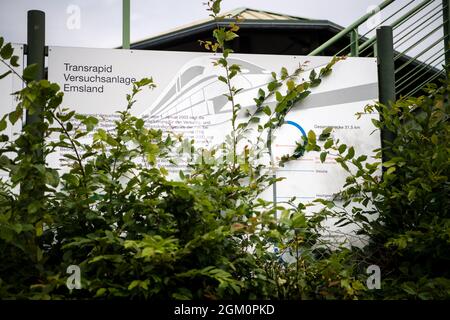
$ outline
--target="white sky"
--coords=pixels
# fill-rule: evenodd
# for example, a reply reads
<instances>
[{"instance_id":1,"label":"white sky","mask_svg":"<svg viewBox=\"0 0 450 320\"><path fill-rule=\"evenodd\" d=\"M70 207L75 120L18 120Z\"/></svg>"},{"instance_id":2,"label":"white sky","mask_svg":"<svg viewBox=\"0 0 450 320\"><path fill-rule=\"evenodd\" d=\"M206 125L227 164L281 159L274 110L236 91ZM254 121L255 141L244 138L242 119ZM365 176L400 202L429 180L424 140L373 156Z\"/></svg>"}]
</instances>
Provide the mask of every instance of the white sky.
<instances>
[{"instance_id":1,"label":"white sky","mask_svg":"<svg viewBox=\"0 0 450 320\"><path fill-rule=\"evenodd\" d=\"M46 44L50 46L60 46L106 48L113 48L121 45L122 37L122 0L0 0L0 34L7 42L26 43L27 21L27 11L34 9L46 12ZM242 7L246 7L308 18L329 20L339 25L346 27L377 5L381 4L384 0L222 0L222 12ZM207 0L131 0L131 42L142 40L192 22L207 18L209 13L203 3ZM428 35L427 39L407 52L409 56L413 57L431 44L437 43L437 45L418 58L422 62L443 51L442 30L439 26L442 22L442 17L429 25L419 23L409 28L413 31L421 31L408 42L396 41L396 50L402 52ZM389 24L424 0L396 0L373 19L381 22L388 19L384 24ZM423 11L409 21L420 20L420 15L434 9L440 13L441 0L435 0ZM359 28L360 34L364 34L371 26L370 20ZM73 7L79 11L79 18L73 23ZM442 65L440 56L436 55L437 59L431 64L437 67ZM408 26L408 22L394 31L394 35ZM394 18L387 19L406 4L407 8L397 12Z\"/></svg>"},{"instance_id":2,"label":"white sky","mask_svg":"<svg viewBox=\"0 0 450 320\"><path fill-rule=\"evenodd\" d=\"M26 25L27 10L36 9L46 11L47 45L101 47L113 47L121 45L121 18L122 0L0 0L0 33L7 41L19 43L26 42ZM132 42L146 38L184 24L208 17L208 12L203 4L204 0L131 0L131 38ZM380 4L382 0L237 0L223 0L223 12L240 7L247 7L309 18L326 19L341 25L346 26L367 12L368 6ZM80 7L80 28L70 30L67 26L67 21L70 15L67 11L71 4Z\"/></svg>"}]
</instances>

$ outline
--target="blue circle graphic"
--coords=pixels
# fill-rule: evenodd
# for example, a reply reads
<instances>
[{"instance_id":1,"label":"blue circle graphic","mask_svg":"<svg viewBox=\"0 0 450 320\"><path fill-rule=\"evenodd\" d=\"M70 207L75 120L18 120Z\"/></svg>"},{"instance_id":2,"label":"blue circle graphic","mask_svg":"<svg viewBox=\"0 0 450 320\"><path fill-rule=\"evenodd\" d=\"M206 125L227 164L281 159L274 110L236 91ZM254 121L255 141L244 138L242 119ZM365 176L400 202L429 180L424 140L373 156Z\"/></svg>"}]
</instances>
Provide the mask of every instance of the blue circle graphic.
<instances>
[{"instance_id":1,"label":"blue circle graphic","mask_svg":"<svg viewBox=\"0 0 450 320\"><path fill-rule=\"evenodd\" d=\"M304 129L297 123L293 121L286 121L285 123L293 126L300 130L300 131L305 138L307 138L307 135Z\"/></svg>"}]
</instances>

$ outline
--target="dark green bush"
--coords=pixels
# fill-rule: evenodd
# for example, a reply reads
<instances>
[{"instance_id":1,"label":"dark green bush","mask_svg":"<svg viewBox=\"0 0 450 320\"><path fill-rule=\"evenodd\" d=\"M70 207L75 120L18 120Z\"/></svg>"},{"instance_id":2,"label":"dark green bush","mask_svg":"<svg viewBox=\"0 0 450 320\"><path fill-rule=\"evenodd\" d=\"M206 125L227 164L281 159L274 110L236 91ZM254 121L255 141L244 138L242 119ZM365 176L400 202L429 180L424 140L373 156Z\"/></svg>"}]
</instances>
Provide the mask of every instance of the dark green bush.
<instances>
[{"instance_id":1,"label":"dark green bush","mask_svg":"<svg viewBox=\"0 0 450 320\"><path fill-rule=\"evenodd\" d=\"M449 175L449 153L450 135L448 122L450 83L447 79L441 86L429 85L425 90L425 95L418 97L404 97L391 106L378 104L366 107L366 112L378 112L382 120L373 122L377 128L391 133L392 139L383 142L383 148L377 152L378 165L371 165L366 162L366 157L355 159L342 156L338 160L349 173L345 190L341 194L345 210L336 210L332 213L340 218L342 223L356 223L360 225L360 234L370 237L369 243L359 255L370 263L380 266L382 273L382 289L370 293L379 298L449 299L450 295L450 254ZM381 178L373 177L373 172L384 168ZM381 154L387 158L381 166ZM337 150L339 145L332 147Z\"/></svg>"}]
</instances>

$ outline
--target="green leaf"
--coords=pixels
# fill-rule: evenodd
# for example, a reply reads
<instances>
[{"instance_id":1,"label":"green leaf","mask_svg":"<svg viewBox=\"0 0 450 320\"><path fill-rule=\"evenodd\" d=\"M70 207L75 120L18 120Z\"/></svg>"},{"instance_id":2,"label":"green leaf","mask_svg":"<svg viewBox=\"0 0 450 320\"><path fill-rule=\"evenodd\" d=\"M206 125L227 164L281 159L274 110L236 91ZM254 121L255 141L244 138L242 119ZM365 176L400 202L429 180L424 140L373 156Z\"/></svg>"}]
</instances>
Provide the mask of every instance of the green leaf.
<instances>
[{"instance_id":1,"label":"green leaf","mask_svg":"<svg viewBox=\"0 0 450 320\"><path fill-rule=\"evenodd\" d=\"M6 129L7 127L7 123L5 117L3 117L0 121L0 132Z\"/></svg>"},{"instance_id":2,"label":"green leaf","mask_svg":"<svg viewBox=\"0 0 450 320\"><path fill-rule=\"evenodd\" d=\"M295 82L293 80L289 80L288 82L287 80L287 85L288 91L293 91L296 87Z\"/></svg>"},{"instance_id":3,"label":"green leaf","mask_svg":"<svg viewBox=\"0 0 450 320\"><path fill-rule=\"evenodd\" d=\"M34 201L32 202L27 206L27 210L29 214L33 214L37 212L41 207L41 203L38 201Z\"/></svg>"},{"instance_id":4,"label":"green leaf","mask_svg":"<svg viewBox=\"0 0 450 320\"><path fill-rule=\"evenodd\" d=\"M396 167L391 167L386 171L386 175L391 175L396 169Z\"/></svg>"},{"instance_id":5,"label":"green leaf","mask_svg":"<svg viewBox=\"0 0 450 320\"><path fill-rule=\"evenodd\" d=\"M221 0L214 0L212 4L212 7L211 8L214 14L216 15L220 13L221 7L220 9Z\"/></svg>"},{"instance_id":6,"label":"green leaf","mask_svg":"<svg viewBox=\"0 0 450 320\"><path fill-rule=\"evenodd\" d=\"M46 178L47 184L51 185L53 187L57 187L59 184L59 174L57 170L53 169L47 169L46 174Z\"/></svg>"},{"instance_id":7,"label":"green leaf","mask_svg":"<svg viewBox=\"0 0 450 320\"><path fill-rule=\"evenodd\" d=\"M308 133L308 141L312 143L313 144L317 143L316 142L316 135L314 131L310 130Z\"/></svg>"},{"instance_id":8,"label":"green leaf","mask_svg":"<svg viewBox=\"0 0 450 320\"><path fill-rule=\"evenodd\" d=\"M280 113L284 111L287 106L286 102L281 102L276 106L275 111L276 113ZM275 119L274 119L275 121L277 120Z\"/></svg>"},{"instance_id":9,"label":"green leaf","mask_svg":"<svg viewBox=\"0 0 450 320\"><path fill-rule=\"evenodd\" d=\"M77 186L79 185L79 180L76 175L72 174L65 173L67 174L63 174L62 177L63 180L67 182L66 183L70 185Z\"/></svg>"},{"instance_id":10,"label":"green leaf","mask_svg":"<svg viewBox=\"0 0 450 320\"><path fill-rule=\"evenodd\" d=\"M7 43L6 45L1 48L0 53L1 58L6 60L11 58L12 55L14 50L13 49L11 43Z\"/></svg>"},{"instance_id":11,"label":"green leaf","mask_svg":"<svg viewBox=\"0 0 450 320\"><path fill-rule=\"evenodd\" d=\"M327 152L322 152L320 155L320 159L322 163L326 160Z\"/></svg>"},{"instance_id":12,"label":"green leaf","mask_svg":"<svg viewBox=\"0 0 450 320\"><path fill-rule=\"evenodd\" d=\"M283 100L283 96L278 90L275 94L276 96L276 100L279 102Z\"/></svg>"},{"instance_id":13,"label":"green leaf","mask_svg":"<svg viewBox=\"0 0 450 320\"><path fill-rule=\"evenodd\" d=\"M10 64L14 67L19 67L19 64L18 63L19 57L14 55L15 56L12 56L10 60Z\"/></svg>"},{"instance_id":14,"label":"green leaf","mask_svg":"<svg viewBox=\"0 0 450 320\"><path fill-rule=\"evenodd\" d=\"M9 70L4 73L0 75L0 79L2 79L6 77L7 76L13 72L10 70Z\"/></svg>"},{"instance_id":15,"label":"green leaf","mask_svg":"<svg viewBox=\"0 0 450 320\"><path fill-rule=\"evenodd\" d=\"M316 79L317 75L316 71L313 69L311 72L309 77L310 81L314 81Z\"/></svg>"},{"instance_id":16,"label":"green leaf","mask_svg":"<svg viewBox=\"0 0 450 320\"><path fill-rule=\"evenodd\" d=\"M260 88L258 91L258 97L260 98L264 98L265 96L265 91L264 90Z\"/></svg>"},{"instance_id":17,"label":"green leaf","mask_svg":"<svg viewBox=\"0 0 450 320\"><path fill-rule=\"evenodd\" d=\"M146 86L152 87L154 86L152 78L143 78L140 80L135 82L134 84L139 88Z\"/></svg>"},{"instance_id":18,"label":"green leaf","mask_svg":"<svg viewBox=\"0 0 450 320\"><path fill-rule=\"evenodd\" d=\"M142 129L144 125L144 120L142 119L137 119L136 122L136 128L138 129Z\"/></svg>"},{"instance_id":19,"label":"green leaf","mask_svg":"<svg viewBox=\"0 0 450 320\"><path fill-rule=\"evenodd\" d=\"M23 225L19 223L11 225L11 228L18 234L20 234L23 230Z\"/></svg>"},{"instance_id":20,"label":"green leaf","mask_svg":"<svg viewBox=\"0 0 450 320\"><path fill-rule=\"evenodd\" d=\"M172 294L172 298L176 300L192 300L192 294L189 292L190 291L184 288L179 289L177 290L184 290L188 292L188 294L184 293L179 293L177 292Z\"/></svg>"},{"instance_id":21,"label":"green leaf","mask_svg":"<svg viewBox=\"0 0 450 320\"><path fill-rule=\"evenodd\" d=\"M347 159L351 159L353 158L355 154L354 147L350 147L348 150L348 152L346 158Z\"/></svg>"},{"instance_id":22,"label":"green leaf","mask_svg":"<svg viewBox=\"0 0 450 320\"><path fill-rule=\"evenodd\" d=\"M36 224L35 229L35 233L37 237L39 237L43 235L43 223L44 222L40 221Z\"/></svg>"},{"instance_id":23,"label":"green leaf","mask_svg":"<svg viewBox=\"0 0 450 320\"><path fill-rule=\"evenodd\" d=\"M397 161L395 160L390 160L383 163L384 168L385 167L388 168L396 165L397 163Z\"/></svg>"},{"instance_id":24,"label":"green leaf","mask_svg":"<svg viewBox=\"0 0 450 320\"><path fill-rule=\"evenodd\" d=\"M220 47L223 47L225 39L225 32L224 28L218 28L220 29L216 29L213 31L213 35ZM219 58L218 62L225 67L227 64L227 63L226 59L222 59L224 58L220 59Z\"/></svg>"},{"instance_id":25,"label":"green leaf","mask_svg":"<svg viewBox=\"0 0 450 320\"><path fill-rule=\"evenodd\" d=\"M75 111L73 111L69 112L64 114L65 113L59 113L58 112L57 117L64 122L70 120L72 118L75 113Z\"/></svg>"},{"instance_id":26,"label":"green leaf","mask_svg":"<svg viewBox=\"0 0 450 320\"><path fill-rule=\"evenodd\" d=\"M281 70L281 79L284 80L288 77L288 72L286 68L284 67L282 67Z\"/></svg>"},{"instance_id":27,"label":"green leaf","mask_svg":"<svg viewBox=\"0 0 450 320\"><path fill-rule=\"evenodd\" d=\"M325 128L322 132L323 135L326 135L331 133L333 128L332 127L329 127Z\"/></svg>"},{"instance_id":28,"label":"green leaf","mask_svg":"<svg viewBox=\"0 0 450 320\"><path fill-rule=\"evenodd\" d=\"M228 83L228 80L223 76L219 76L218 79L226 84Z\"/></svg>"},{"instance_id":29,"label":"green leaf","mask_svg":"<svg viewBox=\"0 0 450 320\"><path fill-rule=\"evenodd\" d=\"M412 282L404 282L401 287L407 293L411 295L416 295L416 291Z\"/></svg>"},{"instance_id":30,"label":"green leaf","mask_svg":"<svg viewBox=\"0 0 450 320\"><path fill-rule=\"evenodd\" d=\"M338 149L338 150L340 154L344 153L347 147L347 145L345 144L343 144L339 146Z\"/></svg>"},{"instance_id":31,"label":"green leaf","mask_svg":"<svg viewBox=\"0 0 450 320\"><path fill-rule=\"evenodd\" d=\"M225 34L225 41L230 41L239 36L235 33L231 31L227 31Z\"/></svg>"},{"instance_id":32,"label":"green leaf","mask_svg":"<svg viewBox=\"0 0 450 320\"><path fill-rule=\"evenodd\" d=\"M437 145L439 141L438 136L434 134L434 135L431 136L431 141L433 144Z\"/></svg>"},{"instance_id":33,"label":"green leaf","mask_svg":"<svg viewBox=\"0 0 450 320\"><path fill-rule=\"evenodd\" d=\"M422 300L433 300L433 294L429 292L420 292L418 295L418 297Z\"/></svg>"},{"instance_id":34,"label":"green leaf","mask_svg":"<svg viewBox=\"0 0 450 320\"><path fill-rule=\"evenodd\" d=\"M371 120L375 127L380 128L381 123L380 121L375 119L371 119Z\"/></svg>"},{"instance_id":35,"label":"green leaf","mask_svg":"<svg viewBox=\"0 0 450 320\"><path fill-rule=\"evenodd\" d=\"M229 54L233 52L233 50L229 49L225 49L223 52L223 57L226 59L229 55Z\"/></svg>"},{"instance_id":36,"label":"green leaf","mask_svg":"<svg viewBox=\"0 0 450 320\"><path fill-rule=\"evenodd\" d=\"M128 290L131 290L136 287L139 286L141 281L139 280L133 280L128 287Z\"/></svg>"},{"instance_id":37,"label":"green leaf","mask_svg":"<svg viewBox=\"0 0 450 320\"><path fill-rule=\"evenodd\" d=\"M302 213L296 213L292 218L291 223L292 221L292 227L297 228L302 228L306 227L306 218L304 214Z\"/></svg>"},{"instance_id":38,"label":"green leaf","mask_svg":"<svg viewBox=\"0 0 450 320\"><path fill-rule=\"evenodd\" d=\"M31 81L35 79L38 71L38 66L37 64L33 64L26 67L23 72L23 76L24 80L29 81Z\"/></svg>"},{"instance_id":39,"label":"green leaf","mask_svg":"<svg viewBox=\"0 0 450 320\"><path fill-rule=\"evenodd\" d=\"M86 118L82 121L84 125L85 124L87 132L88 131L92 131L94 128L98 123L98 119L92 116L90 116Z\"/></svg>"},{"instance_id":40,"label":"green leaf","mask_svg":"<svg viewBox=\"0 0 450 320\"><path fill-rule=\"evenodd\" d=\"M104 295L106 293L107 289L105 288L99 288L96 293L95 297L99 297Z\"/></svg>"},{"instance_id":41,"label":"green leaf","mask_svg":"<svg viewBox=\"0 0 450 320\"><path fill-rule=\"evenodd\" d=\"M270 92L273 92L279 85L277 81L273 81L269 83L267 87Z\"/></svg>"},{"instance_id":42,"label":"green leaf","mask_svg":"<svg viewBox=\"0 0 450 320\"><path fill-rule=\"evenodd\" d=\"M362 155L357 158L357 162L363 162L367 160L367 156L366 155Z\"/></svg>"},{"instance_id":43,"label":"green leaf","mask_svg":"<svg viewBox=\"0 0 450 320\"><path fill-rule=\"evenodd\" d=\"M13 123L13 125L20 119L22 115L22 110L18 108L14 111L10 113L9 114L9 119L12 125Z\"/></svg>"},{"instance_id":44,"label":"green leaf","mask_svg":"<svg viewBox=\"0 0 450 320\"><path fill-rule=\"evenodd\" d=\"M313 80L312 79L310 86L313 87L317 87L322 81L322 80L318 78Z\"/></svg>"}]
</instances>

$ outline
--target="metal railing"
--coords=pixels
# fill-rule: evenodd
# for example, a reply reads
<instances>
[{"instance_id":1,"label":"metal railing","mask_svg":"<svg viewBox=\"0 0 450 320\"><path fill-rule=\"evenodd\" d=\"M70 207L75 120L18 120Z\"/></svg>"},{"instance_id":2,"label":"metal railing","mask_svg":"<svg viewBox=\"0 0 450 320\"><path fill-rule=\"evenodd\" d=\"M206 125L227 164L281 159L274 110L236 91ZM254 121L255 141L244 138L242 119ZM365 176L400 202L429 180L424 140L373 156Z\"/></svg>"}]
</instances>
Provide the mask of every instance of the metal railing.
<instances>
[{"instance_id":1,"label":"metal railing","mask_svg":"<svg viewBox=\"0 0 450 320\"><path fill-rule=\"evenodd\" d=\"M382 2L379 6L363 16L310 53L310 55L318 55L326 51L331 52L333 47L337 52L333 52L334 55L346 55L356 57L361 56L378 57L380 41L386 41L372 34L383 25L392 28L392 39L388 38L391 43L383 43L383 50L393 50L394 70L392 86L397 97L413 95L423 88L425 84L445 75L445 68L450 62L450 40L449 36L450 24L450 0L425 0L421 1L413 0L406 0L400 5L400 0L388 0ZM373 19L377 14L380 21L382 16L386 17L370 28L361 36L358 31L369 19ZM344 43L349 40L348 45Z\"/></svg>"}]
</instances>

